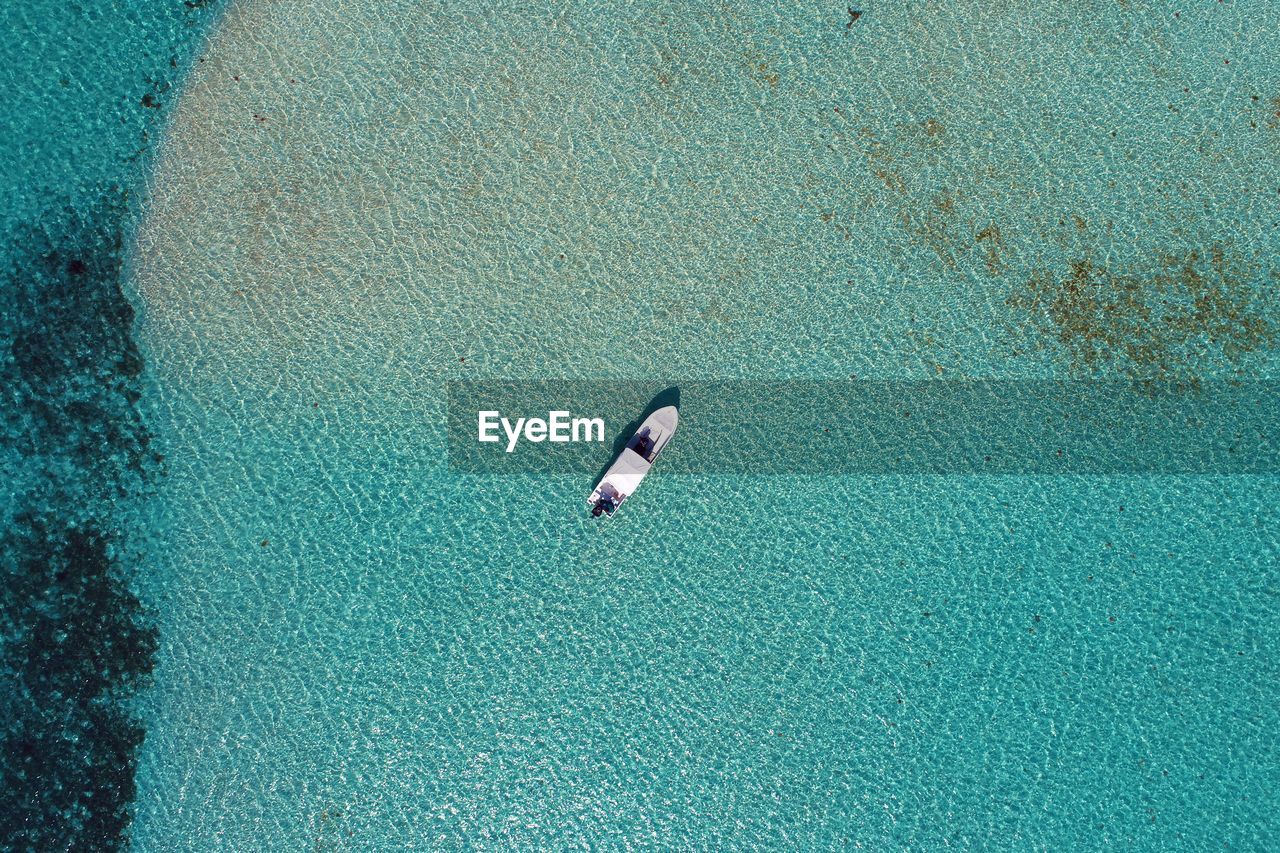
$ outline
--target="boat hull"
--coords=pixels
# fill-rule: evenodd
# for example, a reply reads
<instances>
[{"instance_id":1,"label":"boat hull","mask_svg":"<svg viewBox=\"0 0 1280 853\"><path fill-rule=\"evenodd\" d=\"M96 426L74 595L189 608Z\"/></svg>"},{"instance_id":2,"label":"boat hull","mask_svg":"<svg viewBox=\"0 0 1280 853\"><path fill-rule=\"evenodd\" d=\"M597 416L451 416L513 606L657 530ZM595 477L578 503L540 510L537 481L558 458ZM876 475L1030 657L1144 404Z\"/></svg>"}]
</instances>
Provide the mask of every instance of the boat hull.
<instances>
[{"instance_id":1,"label":"boat hull","mask_svg":"<svg viewBox=\"0 0 1280 853\"><path fill-rule=\"evenodd\" d=\"M627 442L626 446L597 484L587 501L595 515L603 514L611 517L628 497L635 491L673 435L678 424L678 412L674 406L667 406L651 413Z\"/></svg>"}]
</instances>

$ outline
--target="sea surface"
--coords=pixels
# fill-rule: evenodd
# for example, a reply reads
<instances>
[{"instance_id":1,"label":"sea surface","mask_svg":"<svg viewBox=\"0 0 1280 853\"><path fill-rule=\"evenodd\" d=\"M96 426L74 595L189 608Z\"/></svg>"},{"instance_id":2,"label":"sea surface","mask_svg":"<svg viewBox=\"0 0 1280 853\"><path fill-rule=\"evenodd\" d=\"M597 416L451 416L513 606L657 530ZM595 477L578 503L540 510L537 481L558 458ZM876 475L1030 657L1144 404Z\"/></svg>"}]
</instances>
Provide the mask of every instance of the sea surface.
<instances>
[{"instance_id":1,"label":"sea surface","mask_svg":"<svg viewBox=\"0 0 1280 853\"><path fill-rule=\"evenodd\" d=\"M211 7L179 0L89 3L33 1L0 4L0 233L4 234L0 297L0 850L102 850L126 846L144 723L134 700L153 670L157 643L152 605L139 600L136 586L150 559L144 532L133 525L134 502L146 499L163 462L138 408L145 366L135 340L136 299L129 294L122 270L151 155L184 73L212 18Z\"/></svg>"},{"instance_id":2,"label":"sea surface","mask_svg":"<svg viewBox=\"0 0 1280 853\"><path fill-rule=\"evenodd\" d=\"M8 599L2 644L29 701L6 705L6 777L30 783L23 815L53 814L49 838L109 838L140 850L700 848L735 849L1268 849L1280 831L1280 485L1273 474L1162 471L887 474L682 467L680 432L651 477L612 521L590 519L582 473L475 474L449 463L447 383L480 380L603 380L685 388L683 408L708 381L868 382L1171 381L1192 414L1206 384L1280 376L1280 15L1272 4L998 0L919 3L520 4L233 0L219 7L170 3L9 11L43 46L10 63L5 145L6 221L45 236L12 242L14 316L6 464L23 490L5 519L25 595ZM115 806L97 836L93 799L50 799L31 768L47 730L68 731L106 706L123 735L63 737L66 761L104 741ZM125 662L73 709L40 675L68 655L48 588L70 609L92 600L80 649L107 630ZM84 55L59 46L78 33L103 69L63 86ZM86 261L67 247L71 232L107 248ZM62 564L99 566L84 584ZM31 624L54 645L34 656ZM31 822L3 827L20 848Z\"/></svg>"}]
</instances>

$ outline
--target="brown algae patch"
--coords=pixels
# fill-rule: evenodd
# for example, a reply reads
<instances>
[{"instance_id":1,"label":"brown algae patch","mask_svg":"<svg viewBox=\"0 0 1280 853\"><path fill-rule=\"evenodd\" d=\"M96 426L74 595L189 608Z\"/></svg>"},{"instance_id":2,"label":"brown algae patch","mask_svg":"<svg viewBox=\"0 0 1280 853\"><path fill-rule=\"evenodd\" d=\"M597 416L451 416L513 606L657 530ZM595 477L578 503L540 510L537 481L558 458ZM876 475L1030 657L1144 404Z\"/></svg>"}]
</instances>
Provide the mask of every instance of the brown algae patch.
<instances>
[{"instance_id":1,"label":"brown algae patch","mask_svg":"<svg viewBox=\"0 0 1280 853\"><path fill-rule=\"evenodd\" d=\"M1007 239L977 202L988 197L995 176L991 167L980 164L956 181L951 169L952 159L948 154L948 130L939 119L931 117L918 121L897 124L883 135L866 126L857 129L856 145L869 171L888 192L878 194L873 203L890 209L910 243L927 249L936 259L940 268L950 274L971 267L976 252L989 275L996 276L1007 268L1002 258Z\"/></svg>"},{"instance_id":2,"label":"brown algae patch","mask_svg":"<svg viewBox=\"0 0 1280 853\"><path fill-rule=\"evenodd\" d=\"M1280 95L1270 99L1260 106L1263 115L1262 119L1269 130L1280 130ZM1259 107L1260 96L1254 94L1251 99L1255 108ZM1252 119L1250 125L1254 128L1258 127L1257 119Z\"/></svg>"},{"instance_id":3,"label":"brown algae patch","mask_svg":"<svg viewBox=\"0 0 1280 853\"><path fill-rule=\"evenodd\" d=\"M906 194L906 184L896 166L896 158L890 147L878 138L870 128L865 127L858 129L858 136L862 141L860 148L872 172L888 190L900 195Z\"/></svg>"},{"instance_id":4,"label":"brown algae patch","mask_svg":"<svg viewBox=\"0 0 1280 853\"><path fill-rule=\"evenodd\" d=\"M975 236L975 243L980 244L983 248L985 255L985 263L988 274L993 277L1000 275L1004 270L1005 266L1001 256L1004 246L1003 239L999 227L993 223L979 231Z\"/></svg>"},{"instance_id":5,"label":"brown algae patch","mask_svg":"<svg viewBox=\"0 0 1280 853\"><path fill-rule=\"evenodd\" d=\"M956 251L959 244L951 232L950 226L956 216L956 204L954 196L949 192L944 190L933 197L930 204L923 212L915 213L904 209L900 216L904 228L916 239L928 247L948 269L954 270L957 266Z\"/></svg>"},{"instance_id":6,"label":"brown algae patch","mask_svg":"<svg viewBox=\"0 0 1280 853\"><path fill-rule=\"evenodd\" d=\"M1030 314L1039 330L1062 347L1075 368L1088 371L1115 370L1127 375L1186 378L1208 370L1238 367L1247 355L1267 350L1275 344L1278 328L1274 272L1269 283L1255 266L1228 258L1222 244L1214 244L1208 254L1191 250L1179 256L1161 256L1150 269L1109 267L1088 257L1072 260L1066 273L1039 269L1005 301L1010 307Z\"/></svg>"}]
</instances>

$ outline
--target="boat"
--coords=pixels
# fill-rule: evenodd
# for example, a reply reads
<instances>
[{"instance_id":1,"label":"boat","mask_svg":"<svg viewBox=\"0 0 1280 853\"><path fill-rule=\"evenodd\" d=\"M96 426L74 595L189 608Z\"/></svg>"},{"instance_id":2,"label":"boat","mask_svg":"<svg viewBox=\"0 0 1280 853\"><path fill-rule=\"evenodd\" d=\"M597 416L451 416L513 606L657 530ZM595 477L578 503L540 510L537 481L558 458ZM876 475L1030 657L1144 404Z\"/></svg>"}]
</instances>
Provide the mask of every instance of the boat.
<instances>
[{"instance_id":1,"label":"boat","mask_svg":"<svg viewBox=\"0 0 1280 853\"><path fill-rule=\"evenodd\" d=\"M647 417L603 476L587 500L594 518L603 515L611 517L639 485L649 471L657 457L672 437L678 424L678 413L675 406L666 406L655 411Z\"/></svg>"}]
</instances>

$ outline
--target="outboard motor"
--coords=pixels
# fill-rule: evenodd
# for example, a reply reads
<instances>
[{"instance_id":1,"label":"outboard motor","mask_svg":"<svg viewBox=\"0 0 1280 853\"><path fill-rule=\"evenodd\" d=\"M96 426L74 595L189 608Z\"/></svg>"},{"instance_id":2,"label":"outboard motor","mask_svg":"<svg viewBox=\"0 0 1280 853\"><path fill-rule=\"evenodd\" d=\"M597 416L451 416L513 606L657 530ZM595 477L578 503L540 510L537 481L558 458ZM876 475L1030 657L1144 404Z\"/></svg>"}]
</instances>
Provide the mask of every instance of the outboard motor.
<instances>
[{"instance_id":1,"label":"outboard motor","mask_svg":"<svg viewBox=\"0 0 1280 853\"><path fill-rule=\"evenodd\" d=\"M598 501L592 508L591 513L593 517L598 517L602 514L603 510L602 502Z\"/></svg>"}]
</instances>

